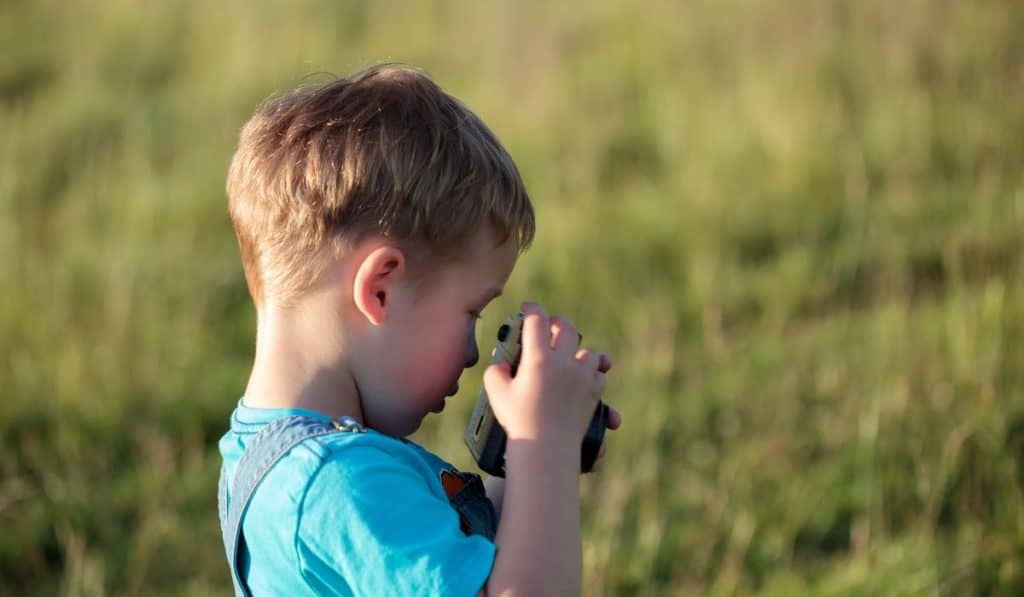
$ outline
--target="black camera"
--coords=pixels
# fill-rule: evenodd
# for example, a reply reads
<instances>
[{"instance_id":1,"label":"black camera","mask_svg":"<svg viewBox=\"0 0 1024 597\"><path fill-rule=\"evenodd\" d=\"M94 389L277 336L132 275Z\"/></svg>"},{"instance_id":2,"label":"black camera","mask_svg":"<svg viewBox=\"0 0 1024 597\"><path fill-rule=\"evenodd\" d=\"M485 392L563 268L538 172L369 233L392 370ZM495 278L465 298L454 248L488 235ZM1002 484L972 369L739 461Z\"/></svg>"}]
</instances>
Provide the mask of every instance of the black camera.
<instances>
[{"instance_id":1,"label":"black camera","mask_svg":"<svg viewBox=\"0 0 1024 597\"><path fill-rule=\"evenodd\" d=\"M501 477L505 477L505 454L507 439L505 431L494 417L485 388L482 388L465 433L465 442L481 469L490 474ZM497 344L492 354L491 363L508 362L511 366L511 375L515 375L521 354L521 335L524 316L521 312L508 318L499 329L497 336ZM608 417L608 406L599 401L581 446L581 473L591 472L596 461L602 444Z\"/></svg>"}]
</instances>

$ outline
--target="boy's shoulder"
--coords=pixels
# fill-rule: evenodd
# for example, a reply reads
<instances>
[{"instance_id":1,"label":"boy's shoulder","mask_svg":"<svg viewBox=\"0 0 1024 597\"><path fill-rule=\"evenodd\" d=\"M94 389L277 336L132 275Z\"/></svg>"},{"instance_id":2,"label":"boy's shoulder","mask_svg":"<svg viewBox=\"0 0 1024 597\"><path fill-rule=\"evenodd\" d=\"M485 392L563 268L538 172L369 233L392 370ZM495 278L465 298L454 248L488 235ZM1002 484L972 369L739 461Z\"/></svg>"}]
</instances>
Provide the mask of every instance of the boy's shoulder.
<instances>
[{"instance_id":1,"label":"boy's shoulder","mask_svg":"<svg viewBox=\"0 0 1024 597\"><path fill-rule=\"evenodd\" d=\"M451 469L452 465L426 449L411 441L395 438L369 429L362 432L341 432L318 436L304 442L303 447L315 454L320 459L321 465L356 476L357 481L361 475L405 469L415 472L426 480L437 479L441 470Z\"/></svg>"},{"instance_id":2,"label":"boy's shoulder","mask_svg":"<svg viewBox=\"0 0 1024 597\"><path fill-rule=\"evenodd\" d=\"M288 593L287 587L308 586L315 592L327 591L326 587L359 586L371 594L392 594L397 583L403 587L398 593L416 594L417 588L434 587L431 593L473 593L485 582L494 556L493 544L480 536L468 537L461 532L459 516L450 505L441 482L443 468L450 465L417 444L369 430L362 432L338 431L307 438L292 447L271 468L252 497L243 525L247 544L261 547L249 552L248 586L263 588L265 593ZM246 427L233 416L232 429L221 441L225 475L231 476L241 455L260 430L275 419L265 415L285 413L255 413L251 410L241 416L259 414L261 418ZM394 571L404 571L397 579Z\"/></svg>"},{"instance_id":3,"label":"boy's shoulder","mask_svg":"<svg viewBox=\"0 0 1024 597\"><path fill-rule=\"evenodd\" d=\"M420 478L433 488L438 485L441 471L454 468L449 463L422 447L410 441L396 438L368 429L324 433L306 438L284 453L267 473L267 481L285 483L293 487L298 483L307 485L323 475L323 469L329 469L333 477L344 477L353 484L365 481L367 475L400 471ZM230 431L220 440L220 450L224 460L225 472L234 478L234 471L259 434L269 425L286 417L300 418L299 423L329 425L330 418L318 414L290 409L253 409L240 404L232 415ZM278 437L263 437L262 442L277 442Z\"/></svg>"}]
</instances>

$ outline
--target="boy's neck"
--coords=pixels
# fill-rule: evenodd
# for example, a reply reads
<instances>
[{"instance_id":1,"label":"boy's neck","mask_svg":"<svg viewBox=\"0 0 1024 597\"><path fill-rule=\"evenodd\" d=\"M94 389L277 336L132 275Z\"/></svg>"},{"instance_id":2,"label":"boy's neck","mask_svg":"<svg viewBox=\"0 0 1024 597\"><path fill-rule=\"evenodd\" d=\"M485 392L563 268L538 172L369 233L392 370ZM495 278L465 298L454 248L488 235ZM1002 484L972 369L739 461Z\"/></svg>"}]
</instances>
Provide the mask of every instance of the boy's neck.
<instances>
[{"instance_id":1,"label":"boy's neck","mask_svg":"<svg viewBox=\"0 0 1024 597\"><path fill-rule=\"evenodd\" d=\"M345 364L340 322L331 320L333 313L318 309L308 303L300 307L286 309L267 307L260 309L254 365L245 391L244 402L246 406L258 408L296 408L310 410L335 418L348 415L363 423L363 415L357 386L354 377Z\"/></svg>"}]
</instances>

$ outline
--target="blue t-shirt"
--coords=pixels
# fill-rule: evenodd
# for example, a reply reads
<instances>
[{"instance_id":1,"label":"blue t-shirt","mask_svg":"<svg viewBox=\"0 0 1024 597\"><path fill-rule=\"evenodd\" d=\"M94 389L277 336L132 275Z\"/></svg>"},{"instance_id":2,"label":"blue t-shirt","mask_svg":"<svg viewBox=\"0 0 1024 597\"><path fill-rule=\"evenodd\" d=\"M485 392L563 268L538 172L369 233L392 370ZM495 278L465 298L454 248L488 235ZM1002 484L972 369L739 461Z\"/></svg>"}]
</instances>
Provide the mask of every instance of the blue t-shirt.
<instances>
[{"instance_id":1,"label":"blue t-shirt","mask_svg":"<svg viewBox=\"0 0 1024 597\"><path fill-rule=\"evenodd\" d=\"M480 535L465 535L460 529L460 521L441 483L441 471L451 469L451 465L417 445L369 430L365 433L336 433L310 438L297 445L269 471L251 499L242 527L248 549L240 572L254 595L396 595L415 594L474 595L482 588L488 577L495 557L495 545ZM219 441L226 477L231 480L241 456L258 431L273 420L292 415L302 415L329 421L324 415L302 409L263 409L246 407L241 401L231 417L231 429Z\"/></svg>"}]
</instances>

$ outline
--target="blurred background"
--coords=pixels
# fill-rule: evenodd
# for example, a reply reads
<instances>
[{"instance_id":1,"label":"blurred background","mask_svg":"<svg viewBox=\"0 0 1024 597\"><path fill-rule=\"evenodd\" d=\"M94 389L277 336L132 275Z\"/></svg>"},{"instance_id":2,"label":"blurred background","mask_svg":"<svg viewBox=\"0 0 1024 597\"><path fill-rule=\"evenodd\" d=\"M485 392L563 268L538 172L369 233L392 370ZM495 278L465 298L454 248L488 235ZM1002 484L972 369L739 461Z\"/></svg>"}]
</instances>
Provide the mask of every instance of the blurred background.
<instances>
[{"instance_id":1,"label":"blurred background","mask_svg":"<svg viewBox=\"0 0 1024 597\"><path fill-rule=\"evenodd\" d=\"M516 3L271 1L262 2L0 1L0 595L205 595L231 592L216 516L217 442L246 383L256 327L225 205L224 178L242 124L266 96L388 60L419 65L490 124L519 164L538 210L538 238L480 327L481 351L489 350L496 326L527 297L575 320L590 343L614 356L606 399L623 411L625 426L611 435L602 471L583 480L585 595L925 595L1020 594L1024 574L1024 4L1013 1L749 1ZM474 467L460 439L483 372L482 365L464 375L461 393L442 417L431 416L415 438L463 468Z\"/></svg>"}]
</instances>

